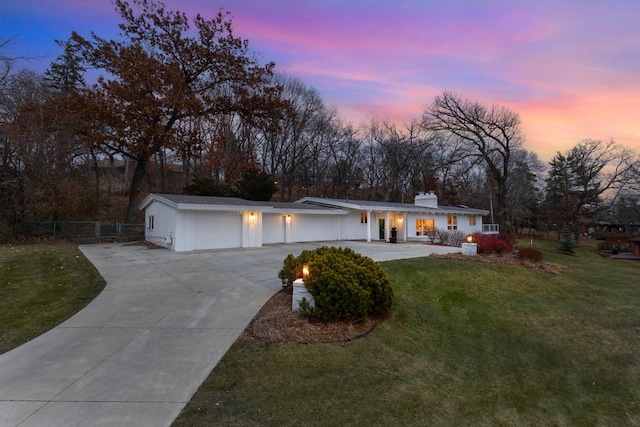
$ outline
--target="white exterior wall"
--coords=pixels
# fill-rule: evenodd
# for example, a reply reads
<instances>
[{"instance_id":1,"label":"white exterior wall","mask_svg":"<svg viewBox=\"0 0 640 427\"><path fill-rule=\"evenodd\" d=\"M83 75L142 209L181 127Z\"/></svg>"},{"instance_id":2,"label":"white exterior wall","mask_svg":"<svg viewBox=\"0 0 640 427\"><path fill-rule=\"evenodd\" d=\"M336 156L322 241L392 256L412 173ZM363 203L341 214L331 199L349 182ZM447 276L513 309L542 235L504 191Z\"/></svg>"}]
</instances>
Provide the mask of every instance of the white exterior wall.
<instances>
[{"instance_id":1,"label":"white exterior wall","mask_svg":"<svg viewBox=\"0 0 640 427\"><path fill-rule=\"evenodd\" d=\"M466 234L472 234L476 232L482 232L482 216L478 215L472 215L476 217L476 226L469 226L469 216L465 215L466 216L458 216L458 230L459 230Z\"/></svg>"},{"instance_id":2,"label":"white exterior wall","mask_svg":"<svg viewBox=\"0 0 640 427\"><path fill-rule=\"evenodd\" d=\"M263 213L262 218L262 238L263 244L285 243L286 227L286 215L280 214L271 214Z\"/></svg>"},{"instance_id":3,"label":"white exterior wall","mask_svg":"<svg viewBox=\"0 0 640 427\"><path fill-rule=\"evenodd\" d=\"M259 211L244 211L242 214L242 221L240 226L241 232L241 244L237 246L228 246L231 247L241 247L245 248L250 247L262 247L263 229L263 214Z\"/></svg>"},{"instance_id":4,"label":"white exterior wall","mask_svg":"<svg viewBox=\"0 0 640 427\"><path fill-rule=\"evenodd\" d=\"M171 207L166 205L166 204L155 201L145 208L145 240L160 246L171 248L172 241L175 234L175 225L176 211ZM154 228L149 230L149 216L153 216L154 220Z\"/></svg>"},{"instance_id":5,"label":"white exterior wall","mask_svg":"<svg viewBox=\"0 0 640 427\"><path fill-rule=\"evenodd\" d=\"M340 233L340 225L341 215L331 215L308 214L304 215L296 215L292 218L291 227L291 242L305 242L318 241L341 240Z\"/></svg>"},{"instance_id":6,"label":"white exterior wall","mask_svg":"<svg viewBox=\"0 0 640 427\"><path fill-rule=\"evenodd\" d=\"M367 237L367 223L361 223L361 212L350 211L347 215L340 216L340 233L342 240L365 240Z\"/></svg>"}]
</instances>

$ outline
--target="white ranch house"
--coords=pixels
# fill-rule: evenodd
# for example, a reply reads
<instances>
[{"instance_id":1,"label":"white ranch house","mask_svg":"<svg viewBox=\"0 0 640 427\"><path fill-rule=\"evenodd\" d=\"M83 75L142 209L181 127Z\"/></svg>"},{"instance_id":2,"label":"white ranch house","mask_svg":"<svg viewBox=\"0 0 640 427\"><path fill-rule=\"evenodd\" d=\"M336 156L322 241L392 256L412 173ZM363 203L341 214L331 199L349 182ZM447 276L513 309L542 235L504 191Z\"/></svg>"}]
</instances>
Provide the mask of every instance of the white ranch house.
<instances>
[{"instance_id":1,"label":"white ranch house","mask_svg":"<svg viewBox=\"0 0 640 427\"><path fill-rule=\"evenodd\" d=\"M498 231L492 227L483 227L482 218L489 211L461 206L438 206L437 196L433 193L420 193L415 198L415 204L333 199L307 197L291 203L250 201L238 198L156 194L151 194L140 204L140 209L145 211L145 237L148 241L179 252L212 249L260 247L266 244L323 241L356 240L377 241L390 239L392 227L396 229L398 241L431 241L435 229L458 231L465 234Z\"/></svg>"}]
</instances>

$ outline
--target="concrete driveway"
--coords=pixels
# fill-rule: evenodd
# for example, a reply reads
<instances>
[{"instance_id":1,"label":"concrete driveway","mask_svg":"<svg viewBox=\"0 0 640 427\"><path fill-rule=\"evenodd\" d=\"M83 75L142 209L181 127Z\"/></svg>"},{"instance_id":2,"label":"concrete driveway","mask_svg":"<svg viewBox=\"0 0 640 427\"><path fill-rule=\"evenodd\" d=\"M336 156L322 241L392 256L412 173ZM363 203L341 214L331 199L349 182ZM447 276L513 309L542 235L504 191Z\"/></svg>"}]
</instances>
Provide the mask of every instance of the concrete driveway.
<instances>
[{"instance_id":1,"label":"concrete driveway","mask_svg":"<svg viewBox=\"0 0 640 427\"><path fill-rule=\"evenodd\" d=\"M141 244L116 244L84 245L79 247L107 281L106 289L83 310L57 327L22 346L0 356L0 426L133 426L146 427L169 426L225 353L261 307L282 285L277 275L287 254L326 245L348 247L377 261L426 256L432 253L460 252L457 248L404 243L398 244L341 241L303 244L276 245L253 249L175 253L162 249L153 249Z\"/></svg>"}]
</instances>

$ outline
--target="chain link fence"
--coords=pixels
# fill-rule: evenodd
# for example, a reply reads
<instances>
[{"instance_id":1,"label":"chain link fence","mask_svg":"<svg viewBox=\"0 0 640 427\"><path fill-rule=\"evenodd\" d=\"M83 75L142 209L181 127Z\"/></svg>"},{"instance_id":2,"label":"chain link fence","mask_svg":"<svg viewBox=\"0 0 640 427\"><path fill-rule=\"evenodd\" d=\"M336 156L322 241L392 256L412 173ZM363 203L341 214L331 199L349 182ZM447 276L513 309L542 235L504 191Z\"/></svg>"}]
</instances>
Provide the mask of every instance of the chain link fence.
<instances>
[{"instance_id":1,"label":"chain link fence","mask_svg":"<svg viewBox=\"0 0 640 427\"><path fill-rule=\"evenodd\" d=\"M42 222L26 222L24 225L24 233L29 236L36 237L46 237L76 239L106 239L110 238L121 239L140 239L144 238L145 224L126 224L118 222L100 221L44 221Z\"/></svg>"}]
</instances>

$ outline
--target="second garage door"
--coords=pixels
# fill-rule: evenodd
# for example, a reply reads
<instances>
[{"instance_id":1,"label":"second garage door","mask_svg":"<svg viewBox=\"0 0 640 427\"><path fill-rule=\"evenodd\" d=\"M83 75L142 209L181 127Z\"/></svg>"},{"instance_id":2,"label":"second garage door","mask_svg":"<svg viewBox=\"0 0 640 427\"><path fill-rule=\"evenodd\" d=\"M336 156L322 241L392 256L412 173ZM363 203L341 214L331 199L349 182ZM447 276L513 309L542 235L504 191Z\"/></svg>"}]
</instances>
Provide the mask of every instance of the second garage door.
<instances>
[{"instance_id":1,"label":"second garage door","mask_svg":"<svg viewBox=\"0 0 640 427\"><path fill-rule=\"evenodd\" d=\"M229 214L217 213L213 214L209 213L197 212L195 215L195 231L194 236L195 240L194 245L194 250L233 248L238 248L242 246L242 217L240 214L228 213Z\"/></svg>"}]
</instances>

